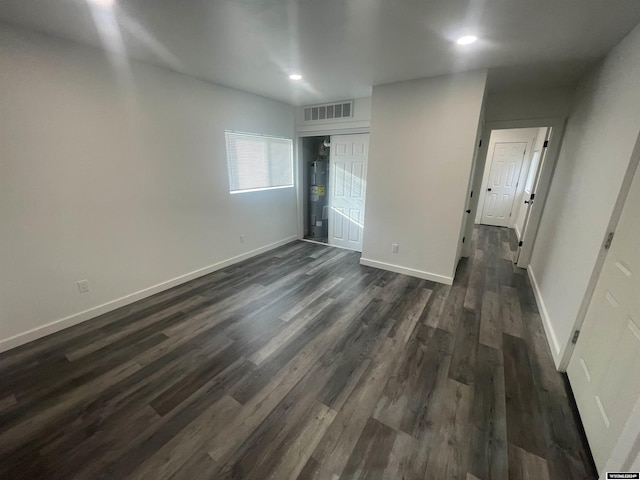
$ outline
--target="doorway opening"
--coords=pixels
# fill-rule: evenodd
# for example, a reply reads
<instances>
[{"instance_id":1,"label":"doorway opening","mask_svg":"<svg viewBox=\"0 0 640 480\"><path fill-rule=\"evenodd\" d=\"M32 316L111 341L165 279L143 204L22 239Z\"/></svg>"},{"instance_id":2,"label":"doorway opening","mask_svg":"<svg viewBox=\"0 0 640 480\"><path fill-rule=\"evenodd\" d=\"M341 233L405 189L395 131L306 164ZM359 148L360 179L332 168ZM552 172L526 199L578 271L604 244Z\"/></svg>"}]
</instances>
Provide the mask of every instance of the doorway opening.
<instances>
[{"instance_id":1,"label":"doorway opening","mask_svg":"<svg viewBox=\"0 0 640 480\"><path fill-rule=\"evenodd\" d=\"M540 221L555 168L565 127L566 119L561 116L547 118L485 122L480 129L477 153L474 158L465 207L467 216L463 224L460 241L461 256L468 256L470 242L464 243L466 238L472 238L474 224L497 225L512 229L518 239L514 262L520 268L527 268L530 261ZM492 176L495 155L496 165Z\"/></svg>"},{"instance_id":2,"label":"doorway opening","mask_svg":"<svg viewBox=\"0 0 640 480\"><path fill-rule=\"evenodd\" d=\"M300 138L300 166L302 186L301 191L302 223L303 221L302 239L357 251L362 251L365 206L367 165L368 161L369 134L338 134L327 136L310 136Z\"/></svg>"},{"instance_id":3,"label":"doorway opening","mask_svg":"<svg viewBox=\"0 0 640 480\"><path fill-rule=\"evenodd\" d=\"M507 129L491 131L480 192L479 204L476 215L476 224L492 225L513 229L519 241L522 235L527 208L530 203L530 196L533 192L533 185L539 166L548 131L548 127Z\"/></svg>"},{"instance_id":4,"label":"doorway opening","mask_svg":"<svg viewBox=\"0 0 640 480\"><path fill-rule=\"evenodd\" d=\"M328 244L329 207L328 186L330 162L330 136L318 136L302 138L303 205L304 239Z\"/></svg>"}]
</instances>

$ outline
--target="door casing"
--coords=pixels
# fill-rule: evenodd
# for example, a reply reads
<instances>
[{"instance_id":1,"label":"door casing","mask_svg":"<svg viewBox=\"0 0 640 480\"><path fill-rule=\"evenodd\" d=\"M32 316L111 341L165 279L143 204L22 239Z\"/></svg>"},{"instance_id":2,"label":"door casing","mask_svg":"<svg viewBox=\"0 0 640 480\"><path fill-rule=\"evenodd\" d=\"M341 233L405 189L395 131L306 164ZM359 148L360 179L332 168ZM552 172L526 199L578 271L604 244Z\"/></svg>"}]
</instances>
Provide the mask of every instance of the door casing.
<instances>
[{"instance_id":1,"label":"door casing","mask_svg":"<svg viewBox=\"0 0 640 480\"><path fill-rule=\"evenodd\" d=\"M484 172L489 142L492 130L549 127L553 129L554 135L547 148L547 158L539 174L539 185L536 194L536 202L532 208L529 217L530 227L522 239L517 265L522 268L527 268L532 254L536 236L556 165L564 133L566 122L566 117L550 117L548 118L514 120L485 122L481 136L482 142L478 154L478 161L473 174L477 177L478 172ZM476 212L471 212L474 217ZM477 209L477 200L475 205Z\"/></svg>"},{"instance_id":2,"label":"door casing","mask_svg":"<svg viewBox=\"0 0 640 480\"><path fill-rule=\"evenodd\" d=\"M326 136L350 134L361 134L370 133L370 128L365 128L332 129L330 128L313 131L297 132L296 136L297 140L297 144L294 150L296 157L294 160L295 167L294 172L296 180L297 214L297 235L298 239L303 240L304 236L305 219L304 214L304 170L307 166L304 164L303 145L303 138L312 137Z\"/></svg>"}]
</instances>

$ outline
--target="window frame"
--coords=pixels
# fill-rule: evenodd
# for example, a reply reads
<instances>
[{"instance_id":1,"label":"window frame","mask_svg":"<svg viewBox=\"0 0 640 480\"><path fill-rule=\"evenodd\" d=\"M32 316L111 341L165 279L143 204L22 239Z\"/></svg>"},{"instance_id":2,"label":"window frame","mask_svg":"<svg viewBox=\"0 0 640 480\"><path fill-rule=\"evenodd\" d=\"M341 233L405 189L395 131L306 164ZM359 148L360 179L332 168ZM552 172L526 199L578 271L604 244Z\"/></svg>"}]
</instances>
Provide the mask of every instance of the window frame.
<instances>
[{"instance_id":1,"label":"window frame","mask_svg":"<svg viewBox=\"0 0 640 480\"><path fill-rule=\"evenodd\" d=\"M229 193L232 195L253 192L291 188L295 188L296 175L295 172L295 165L293 153L293 139L284 137L246 132L242 132L229 130L225 130L225 140L226 154L227 172ZM233 180L232 175L233 170L232 165L232 157L230 147L230 137L246 137L256 140L258 139L263 140L263 144L266 148L266 163L269 174L269 186L237 189L232 189ZM271 140L275 140L288 143L288 148L289 162L291 175L290 180L290 184L280 185L271 185L272 181L271 160ZM234 159L237 162L237 154ZM237 169L237 163L235 168Z\"/></svg>"}]
</instances>

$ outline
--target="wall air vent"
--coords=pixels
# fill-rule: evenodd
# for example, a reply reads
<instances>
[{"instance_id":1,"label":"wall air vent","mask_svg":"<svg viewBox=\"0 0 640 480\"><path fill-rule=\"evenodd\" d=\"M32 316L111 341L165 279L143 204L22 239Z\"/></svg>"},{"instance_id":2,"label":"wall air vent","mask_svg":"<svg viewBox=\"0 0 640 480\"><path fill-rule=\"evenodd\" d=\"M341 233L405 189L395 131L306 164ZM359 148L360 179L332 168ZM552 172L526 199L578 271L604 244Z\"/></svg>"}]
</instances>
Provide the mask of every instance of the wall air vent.
<instances>
[{"instance_id":1,"label":"wall air vent","mask_svg":"<svg viewBox=\"0 0 640 480\"><path fill-rule=\"evenodd\" d=\"M349 118L353 118L353 100L343 101L329 104L306 106L304 108L304 122L323 121Z\"/></svg>"}]
</instances>

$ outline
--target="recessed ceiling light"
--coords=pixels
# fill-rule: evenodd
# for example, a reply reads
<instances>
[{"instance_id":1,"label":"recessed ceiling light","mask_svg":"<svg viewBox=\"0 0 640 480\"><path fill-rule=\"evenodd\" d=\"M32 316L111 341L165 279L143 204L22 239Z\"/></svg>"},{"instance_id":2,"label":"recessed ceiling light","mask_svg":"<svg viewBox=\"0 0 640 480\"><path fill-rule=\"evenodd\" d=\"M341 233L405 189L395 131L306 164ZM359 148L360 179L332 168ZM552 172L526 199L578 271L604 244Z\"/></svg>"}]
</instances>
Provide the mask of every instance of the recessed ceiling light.
<instances>
[{"instance_id":1,"label":"recessed ceiling light","mask_svg":"<svg viewBox=\"0 0 640 480\"><path fill-rule=\"evenodd\" d=\"M100 7L107 8L114 6L115 0L90 0L91 2L92 3Z\"/></svg>"},{"instance_id":2,"label":"recessed ceiling light","mask_svg":"<svg viewBox=\"0 0 640 480\"><path fill-rule=\"evenodd\" d=\"M296 80L294 81L300 80L302 79L302 75L298 74L293 74L289 75L289 77L291 80Z\"/></svg>"},{"instance_id":3,"label":"recessed ceiling light","mask_svg":"<svg viewBox=\"0 0 640 480\"><path fill-rule=\"evenodd\" d=\"M478 39L476 36L472 35L468 35L461 37L455 42L459 45L468 45L473 43L477 41Z\"/></svg>"}]
</instances>

